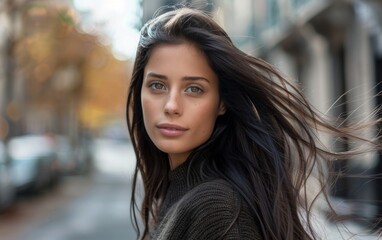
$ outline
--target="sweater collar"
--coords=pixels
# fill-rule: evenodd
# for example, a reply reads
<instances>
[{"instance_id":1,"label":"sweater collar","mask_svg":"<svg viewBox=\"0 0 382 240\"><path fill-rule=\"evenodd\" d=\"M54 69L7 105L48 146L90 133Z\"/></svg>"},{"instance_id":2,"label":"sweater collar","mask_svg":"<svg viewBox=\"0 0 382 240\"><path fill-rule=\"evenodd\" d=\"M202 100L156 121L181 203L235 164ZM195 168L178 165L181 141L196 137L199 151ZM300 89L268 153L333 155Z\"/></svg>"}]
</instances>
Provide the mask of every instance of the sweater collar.
<instances>
[{"instance_id":1,"label":"sweater collar","mask_svg":"<svg viewBox=\"0 0 382 240\"><path fill-rule=\"evenodd\" d=\"M201 168L201 164L199 163L192 163L191 165L192 160L188 160L183 163L173 170L169 172L168 177L170 184L171 185L175 185L173 184L186 186L189 188L191 188L201 181L201 173L200 175Z\"/></svg>"},{"instance_id":2,"label":"sweater collar","mask_svg":"<svg viewBox=\"0 0 382 240\"><path fill-rule=\"evenodd\" d=\"M160 221L170 208L177 202L190 190L202 182L202 178L200 173L201 165L200 163L192 163L190 159L186 161L173 170L168 173L169 187L168 185L167 193L162 204L160 211Z\"/></svg>"},{"instance_id":3,"label":"sweater collar","mask_svg":"<svg viewBox=\"0 0 382 240\"><path fill-rule=\"evenodd\" d=\"M190 164L190 160L188 160L186 161L174 169L170 171L168 177L170 182L175 182L179 180L186 179L187 177L188 167L189 169Z\"/></svg>"}]
</instances>

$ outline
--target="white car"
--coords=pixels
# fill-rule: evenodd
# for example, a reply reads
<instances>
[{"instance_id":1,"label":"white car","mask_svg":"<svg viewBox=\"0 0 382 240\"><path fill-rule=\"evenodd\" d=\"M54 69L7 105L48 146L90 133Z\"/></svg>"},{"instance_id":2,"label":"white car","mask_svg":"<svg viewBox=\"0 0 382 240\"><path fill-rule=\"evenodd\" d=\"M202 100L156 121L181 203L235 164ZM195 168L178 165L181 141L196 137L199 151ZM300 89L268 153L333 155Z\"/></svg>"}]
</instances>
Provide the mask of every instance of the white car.
<instances>
[{"instance_id":1,"label":"white car","mask_svg":"<svg viewBox=\"0 0 382 240\"><path fill-rule=\"evenodd\" d=\"M57 158L53 139L45 135L25 135L12 138L8 144L8 149L12 164L12 177L18 191L39 191L51 185L57 181L59 165Z\"/></svg>"}]
</instances>

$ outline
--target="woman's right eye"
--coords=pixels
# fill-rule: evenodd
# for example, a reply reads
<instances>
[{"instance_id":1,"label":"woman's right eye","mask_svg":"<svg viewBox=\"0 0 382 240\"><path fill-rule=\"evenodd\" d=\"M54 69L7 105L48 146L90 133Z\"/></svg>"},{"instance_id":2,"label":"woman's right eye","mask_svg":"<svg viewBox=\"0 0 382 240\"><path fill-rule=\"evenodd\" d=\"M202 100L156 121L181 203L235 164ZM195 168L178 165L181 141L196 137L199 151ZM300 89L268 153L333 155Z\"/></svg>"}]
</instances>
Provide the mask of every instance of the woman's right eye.
<instances>
[{"instance_id":1,"label":"woman's right eye","mask_svg":"<svg viewBox=\"0 0 382 240\"><path fill-rule=\"evenodd\" d=\"M150 84L149 83L149 88L153 90L164 90L166 89L165 85L159 82L154 82Z\"/></svg>"}]
</instances>

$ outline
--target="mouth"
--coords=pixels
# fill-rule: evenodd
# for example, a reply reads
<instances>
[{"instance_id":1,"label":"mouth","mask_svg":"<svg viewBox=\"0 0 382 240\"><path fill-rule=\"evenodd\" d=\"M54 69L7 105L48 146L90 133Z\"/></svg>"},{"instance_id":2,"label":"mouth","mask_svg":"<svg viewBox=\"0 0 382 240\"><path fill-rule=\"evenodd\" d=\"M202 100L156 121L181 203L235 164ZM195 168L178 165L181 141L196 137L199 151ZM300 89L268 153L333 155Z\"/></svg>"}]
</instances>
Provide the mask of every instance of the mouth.
<instances>
[{"instance_id":1,"label":"mouth","mask_svg":"<svg viewBox=\"0 0 382 240\"><path fill-rule=\"evenodd\" d=\"M184 127L177 125L173 124L169 124L165 123L163 124L158 124L157 127L162 135L170 137L174 137L179 136L185 133L188 129Z\"/></svg>"}]
</instances>

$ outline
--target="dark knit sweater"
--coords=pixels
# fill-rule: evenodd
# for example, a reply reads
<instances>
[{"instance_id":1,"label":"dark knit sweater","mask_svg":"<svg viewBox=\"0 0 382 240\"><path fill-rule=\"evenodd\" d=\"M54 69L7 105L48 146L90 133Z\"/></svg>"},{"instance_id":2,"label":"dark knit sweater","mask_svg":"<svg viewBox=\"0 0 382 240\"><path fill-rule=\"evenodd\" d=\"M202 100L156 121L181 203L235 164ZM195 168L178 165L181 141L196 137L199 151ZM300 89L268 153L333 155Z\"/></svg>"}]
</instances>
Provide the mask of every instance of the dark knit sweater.
<instances>
[{"instance_id":1,"label":"dark knit sweater","mask_svg":"<svg viewBox=\"0 0 382 240\"><path fill-rule=\"evenodd\" d=\"M162 204L159 215L159 223L156 229L151 235L151 239L172 240L183 240L187 239L202 240L206 239L210 240L217 239L262 239L257 226L256 221L249 208L238 192L233 189L232 186L222 179L215 179L207 181L202 181L198 173L195 171L188 172L188 162L178 167L168 175L170 183L167 194ZM187 182L187 173L189 177Z\"/></svg>"}]
</instances>

